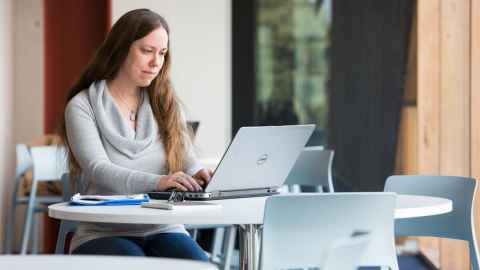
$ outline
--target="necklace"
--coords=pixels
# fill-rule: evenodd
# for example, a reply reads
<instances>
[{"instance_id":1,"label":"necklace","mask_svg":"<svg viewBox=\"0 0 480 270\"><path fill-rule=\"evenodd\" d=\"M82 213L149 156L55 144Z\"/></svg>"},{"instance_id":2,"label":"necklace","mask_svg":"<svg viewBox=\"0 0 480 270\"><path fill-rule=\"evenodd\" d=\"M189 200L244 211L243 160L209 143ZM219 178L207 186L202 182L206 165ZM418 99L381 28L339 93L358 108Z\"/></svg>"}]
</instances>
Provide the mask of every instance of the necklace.
<instances>
[{"instance_id":1,"label":"necklace","mask_svg":"<svg viewBox=\"0 0 480 270\"><path fill-rule=\"evenodd\" d=\"M140 101L138 102L137 107L134 111L129 105L123 98L119 93L117 94L120 100L127 108L128 111L129 109L129 120L133 122L135 122L137 118L137 115L139 104L143 98L143 91L141 91Z\"/></svg>"}]
</instances>

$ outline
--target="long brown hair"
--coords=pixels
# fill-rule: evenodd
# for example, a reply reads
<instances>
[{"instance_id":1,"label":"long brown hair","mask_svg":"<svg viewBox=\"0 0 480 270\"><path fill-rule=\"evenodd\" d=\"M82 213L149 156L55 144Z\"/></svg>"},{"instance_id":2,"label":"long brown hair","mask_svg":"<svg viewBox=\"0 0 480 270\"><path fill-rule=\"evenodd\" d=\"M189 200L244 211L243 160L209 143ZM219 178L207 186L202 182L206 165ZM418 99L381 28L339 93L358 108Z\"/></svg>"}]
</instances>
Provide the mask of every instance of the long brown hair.
<instances>
[{"instance_id":1,"label":"long brown hair","mask_svg":"<svg viewBox=\"0 0 480 270\"><path fill-rule=\"evenodd\" d=\"M65 107L73 97L96 81L114 79L127 56L133 42L144 37L157 28L162 27L170 36L170 31L166 20L158 14L148 9L136 9L126 13L115 23L106 38L77 81L71 88L67 98ZM170 49L168 49L161 69L157 77L144 89L148 91L153 112L159 127L159 131L165 150L167 165L167 171L173 172L185 170L185 159L187 144L190 138L186 127L183 122L181 115L180 103L174 91L170 81L170 70L171 64ZM77 175L81 173L81 169L72 152L68 139L64 114L59 132L68 151L70 174Z\"/></svg>"}]
</instances>

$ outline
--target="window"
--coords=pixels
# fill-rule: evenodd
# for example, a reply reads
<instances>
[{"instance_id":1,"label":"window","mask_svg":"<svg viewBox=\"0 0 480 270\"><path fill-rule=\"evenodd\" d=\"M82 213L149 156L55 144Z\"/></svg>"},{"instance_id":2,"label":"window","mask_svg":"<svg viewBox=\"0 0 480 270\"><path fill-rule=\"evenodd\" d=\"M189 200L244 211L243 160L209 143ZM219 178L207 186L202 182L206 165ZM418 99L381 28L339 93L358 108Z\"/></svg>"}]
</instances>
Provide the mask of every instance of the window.
<instances>
[{"instance_id":1,"label":"window","mask_svg":"<svg viewBox=\"0 0 480 270\"><path fill-rule=\"evenodd\" d=\"M329 76L329 64L328 57L330 42L329 36L331 21L331 0L251 0L249 5L241 1L233 1L233 47L234 66L233 121L234 132L242 125L271 125L304 124L313 123L317 125L316 144L325 144L325 139L322 131L326 128L328 110L327 83ZM249 49L254 51L245 53ZM246 26L253 22L252 26Z\"/></svg>"}]
</instances>

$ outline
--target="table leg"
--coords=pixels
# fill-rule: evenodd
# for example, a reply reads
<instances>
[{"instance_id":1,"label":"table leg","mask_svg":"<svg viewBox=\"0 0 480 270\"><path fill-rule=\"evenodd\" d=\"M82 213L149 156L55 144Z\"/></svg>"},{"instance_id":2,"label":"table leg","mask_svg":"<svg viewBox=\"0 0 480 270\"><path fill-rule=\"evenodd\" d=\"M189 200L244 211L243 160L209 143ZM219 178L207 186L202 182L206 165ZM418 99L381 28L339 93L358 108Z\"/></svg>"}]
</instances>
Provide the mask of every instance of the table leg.
<instances>
[{"instance_id":1,"label":"table leg","mask_svg":"<svg viewBox=\"0 0 480 270\"><path fill-rule=\"evenodd\" d=\"M246 253L247 255L246 248L246 244L247 240L244 238L246 238L246 234L245 233L244 228L242 225L238 225L238 229L239 245L239 268L240 270L244 270L246 269L245 264L246 266Z\"/></svg>"},{"instance_id":2,"label":"table leg","mask_svg":"<svg viewBox=\"0 0 480 270\"><path fill-rule=\"evenodd\" d=\"M240 270L254 270L258 269L258 253L259 255L258 241L260 225L252 224L247 224L245 225L239 225L239 241L240 245L239 250L240 254Z\"/></svg>"}]
</instances>

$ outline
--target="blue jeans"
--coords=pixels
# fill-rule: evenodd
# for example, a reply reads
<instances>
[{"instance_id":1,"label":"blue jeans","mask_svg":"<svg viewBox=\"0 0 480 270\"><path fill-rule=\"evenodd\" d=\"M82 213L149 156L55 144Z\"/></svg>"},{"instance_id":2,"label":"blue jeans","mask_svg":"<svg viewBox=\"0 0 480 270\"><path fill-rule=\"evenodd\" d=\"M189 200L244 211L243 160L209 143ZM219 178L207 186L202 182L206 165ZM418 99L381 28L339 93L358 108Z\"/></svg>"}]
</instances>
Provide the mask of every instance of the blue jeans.
<instances>
[{"instance_id":1,"label":"blue jeans","mask_svg":"<svg viewBox=\"0 0 480 270\"><path fill-rule=\"evenodd\" d=\"M134 256L143 256L162 257L188 259L204 261L209 261L205 251L189 236L182 233L161 233L145 237L105 237L92 240L85 243L73 250L72 254L93 255L111 255Z\"/></svg>"}]
</instances>

